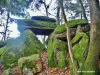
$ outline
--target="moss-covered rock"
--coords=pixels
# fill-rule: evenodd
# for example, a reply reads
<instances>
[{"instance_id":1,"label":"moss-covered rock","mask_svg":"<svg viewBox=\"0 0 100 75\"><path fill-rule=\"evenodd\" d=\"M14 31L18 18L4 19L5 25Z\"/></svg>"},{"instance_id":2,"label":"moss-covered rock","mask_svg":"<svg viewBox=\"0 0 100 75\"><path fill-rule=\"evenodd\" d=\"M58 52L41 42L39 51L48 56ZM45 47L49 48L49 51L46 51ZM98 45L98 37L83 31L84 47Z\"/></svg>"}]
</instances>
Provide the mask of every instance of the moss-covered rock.
<instances>
[{"instance_id":1,"label":"moss-covered rock","mask_svg":"<svg viewBox=\"0 0 100 75\"><path fill-rule=\"evenodd\" d=\"M17 19L18 29L21 33L23 31L27 29L28 29L32 28L30 29L35 28L40 28L38 29L42 28L43 30L43 28L47 29L45 28L50 29L54 29L56 27L56 23L55 19L43 16L33 16L32 19Z\"/></svg>"},{"instance_id":2,"label":"moss-covered rock","mask_svg":"<svg viewBox=\"0 0 100 75\"><path fill-rule=\"evenodd\" d=\"M33 54L38 54L40 52L45 50L44 44L43 46L42 44L37 38L34 33L30 30L26 30L26 31L23 32L25 33L21 33L23 34L19 37L15 39L10 39L6 41L7 43L7 45L2 48L0 48L0 52L1 56L0 59L3 61L5 68L9 68L10 66L10 68L18 65L18 63L17 62L20 57L29 56Z\"/></svg>"},{"instance_id":3,"label":"moss-covered rock","mask_svg":"<svg viewBox=\"0 0 100 75\"><path fill-rule=\"evenodd\" d=\"M85 50L86 50L89 38L86 34L86 33L81 32L77 32L74 38L70 41L73 41L71 42L75 44L73 47L74 58L78 61L79 65L81 66L83 62L84 54Z\"/></svg>"},{"instance_id":4,"label":"moss-covered rock","mask_svg":"<svg viewBox=\"0 0 100 75\"><path fill-rule=\"evenodd\" d=\"M49 67L57 67L62 68L66 67L67 62L66 59L67 45L67 43L63 41L59 40L55 38L54 34L52 34L48 43L48 63Z\"/></svg>"},{"instance_id":5,"label":"moss-covered rock","mask_svg":"<svg viewBox=\"0 0 100 75\"><path fill-rule=\"evenodd\" d=\"M22 67L24 62L29 60L30 61L40 60L40 58L39 54L33 54L33 55L25 57L21 57L18 61L18 66L21 67ZM29 67L28 65L27 67Z\"/></svg>"},{"instance_id":6,"label":"moss-covered rock","mask_svg":"<svg viewBox=\"0 0 100 75\"><path fill-rule=\"evenodd\" d=\"M68 21L68 23L72 29L72 27L78 27L76 26L83 24L81 25L86 24L87 24L87 21L85 20L77 19L79 20L74 20ZM56 27L54 32L57 34L62 33L66 31L66 28L64 24L63 25L59 25Z\"/></svg>"},{"instance_id":7,"label":"moss-covered rock","mask_svg":"<svg viewBox=\"0 0 100 75\"><path fill-rule=\"evenodd\" d=\"M33 28L34 26L34 28L37 27L52 28L55 28L56 27L56 23L54 22L48 22L35 20L27 19L23 21L26 23L26 26L29 26Z\"/></svg>"},{"instance_id":8,"label":"moss-covered rock","mask_svg":"<svg viewBox=\"0 0 100 75\"><path fill-rule=\"evenodd\" d=\"M66 29L65 25L60 25L56 27L54 32L57 34L62 33L66 31Z\"/></svg>"},{"instance_id":9,"label":"moss-covered rock","mask_svg":"<svg viewBox=\"0 0 100 75\"><path fill-rule=\"evenodd\" d=\"M22 69L20 70L24 70L25 66L28 70L29 69L34 73L41 72L42 70L42 66L41 59L39 55L40 54L33 54L33 55L26 57L21 57L18 61L18 66ZM38 63L37 64L37 62L38 62Z\"/></svg>"},{"instance_id":10,"label":"moss-covered rock","mask_svg":"<svg viewBox=\"0 0 100 75\"><path fill-rule=\"evenodd\" d=\"M68 48L67 49L67 40L65 40L66 37L67 38L65 34L64 35L64 39L61 39L58 38L57 35L60 34L64 33L65 33L66 29L63 24L61 27L59 26L56 31L56 28L55 30L52 34L49 40L48 45L48 62L50 67L56 67L56 65L60 67L65 65L60 65L58 64L61 63L59 64L63 63L64 64L64 60L66 60L63 55L63 53L65 56L66 55L66 51L65 51L65 55L64 52L64 50L67 50ZM71 43L72 41L72 45L74 45L73 48L74 52L74 56L76 60L77 60L80 65L83 63L83 57L85 50L86 50L89 38L85 32L84 34L83 30L80 32L81 31L77 32L76 31L77 29L76 29L74 34L74 37L70 39L72 39ZM59 37L62 36L61 38L63 38L63 36L61 35L59 35ZM57 59L58 56L60 60ZM65 43L64 41L65 41L66 41ZM56 56L55 54L56 52ZM59 33L56 33L57 32Z\"/></svg>"}]
</instances>

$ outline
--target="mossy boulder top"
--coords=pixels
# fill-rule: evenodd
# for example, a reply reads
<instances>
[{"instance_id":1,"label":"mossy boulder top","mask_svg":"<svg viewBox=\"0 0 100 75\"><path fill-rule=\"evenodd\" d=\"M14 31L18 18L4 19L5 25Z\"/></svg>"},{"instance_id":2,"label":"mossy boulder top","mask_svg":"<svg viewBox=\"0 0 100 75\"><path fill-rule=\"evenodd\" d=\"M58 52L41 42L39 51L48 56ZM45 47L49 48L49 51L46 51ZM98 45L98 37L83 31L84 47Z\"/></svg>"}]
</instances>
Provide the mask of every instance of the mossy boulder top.
<instances>
[{"instance_id":1,"label":"mossy boulder top","mask_svg":"<svg viewBox=\"0 0 100 75\"><path fill-rule=\"evenodd\" d=\"M77 20L72 20L68 21L68 23L71 29L72 28L77 28L78 24L79 25L82 27L86 26L87 24L88 26L88 22L86 20L82 19L75 19ZM66 32L66 28L64 24L60 25L59 25L55 28L54 33L59 34L65 32Z\"/></svg>"},{"instance_id":2,"label":"mossy boulder top","mask_svg":"<svg viewBox=\"0 0 100 75\"><path fill-rule=\"evenodd\" d=\"M90 31L90 27L87 21L86 20L82 20L78 19L76 20L74 20L68 21L68 23L70 27L70 34L71 40L75 35L77 30L81 28L82 31L86 33ZM66 28L64 24L57 26L54 31L53 33L54 33L56 38L64 41L67 41L66 36Z\"/></svg>"}]
</instances>

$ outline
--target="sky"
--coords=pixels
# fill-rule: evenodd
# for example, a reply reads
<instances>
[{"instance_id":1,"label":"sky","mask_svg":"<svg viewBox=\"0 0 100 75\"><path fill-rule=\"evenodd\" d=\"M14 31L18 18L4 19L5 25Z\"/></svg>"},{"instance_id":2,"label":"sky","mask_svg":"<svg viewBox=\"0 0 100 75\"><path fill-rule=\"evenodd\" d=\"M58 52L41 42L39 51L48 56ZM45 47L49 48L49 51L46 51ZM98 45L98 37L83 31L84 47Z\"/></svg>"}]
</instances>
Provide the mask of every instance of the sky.
<instances>
[{"instance_id":1,"label":"sky","mask_svg":"<svg viewBox=\"0 0 100 75\"><path fill-rule=\"evenodd\" d=\"M12 38L16 38L16 37L20 36L20 33L17 28L17 24L14 22L10 24L9 25L9 30L13 31L10 33L10 37ZM30 9L27 9L28 13L29 11L30 16L45 16L45 10L43 4L42 7L40 9L41 11L36 10L35 12ZM54 13L56 11L51 11L53 10L52 7L49 8L50 13ZM55 0L53 0L51 4L51 6L56 6L55 5ZM4 29L4 27L0 27L0 31L1 33ZM36 36L41 40L42 37L43 39L43 36L38 36L40 35ZM11 18L20 18L18 17L11 15ZM46 0L47 5L49 2L50 4L50 0ZM0 36L0 40L2 38L1 34ZM49 16L52 17L54 16ZM1 15L0 17L1 19Z\"/></svg>"},{"instance_id":2,"label":"sky","mask_svg":"<svg viewBox=\"0 0 100 75\"><path fill-rule=\"evenodd\" d=\"M20 33L17 28L17 24L14 22L10 24L9 25L9 29L13 32L10 33L10 37L15 38L21 35L20 34ZM45 10L43 4L42 7L41 6L40 11L36 10L35 12L30 9L27 9L28 13L29 11L30 16L45 16ZM51 6L50 7L48 11L52 14L56 16L55 14L56 10L55 12L54 7L56 7L56 3L54 2L57 0L52 0ZM46 4L49 4L51 0L46 0ZM18 17L11 15L12 18L20 18ZM48 17L50 17L54 18L55 17L51 15ZM38 37L40 40L43 36L40 37L39 35ZM0 31L4 30L2 29L4 28L0 28ZM75 2L75 0L72 1ZM69 16L68 14L67 17Z\"/></svg>"}]
</instances>

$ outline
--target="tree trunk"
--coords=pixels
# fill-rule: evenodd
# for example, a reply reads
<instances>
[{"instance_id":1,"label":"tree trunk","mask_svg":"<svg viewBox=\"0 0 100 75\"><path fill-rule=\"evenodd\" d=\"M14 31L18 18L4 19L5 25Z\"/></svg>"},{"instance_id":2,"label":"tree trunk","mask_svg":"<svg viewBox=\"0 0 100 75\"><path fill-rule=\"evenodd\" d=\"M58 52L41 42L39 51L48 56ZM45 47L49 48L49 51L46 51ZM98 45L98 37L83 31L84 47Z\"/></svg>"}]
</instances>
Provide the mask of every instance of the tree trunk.
<instances>
[{"instance_id":1,"label":"tree trunk","mask_svg":"<svg viewBox=\"0 0 100 75\"><path fill-rule=\"evenodd\" d=\"M86 14L85 9L83 5L82 0L78 0L81 6L83 15L86 20L88 20L86 16Z\"/></svg>"},{"instance_id":2,"label":"tree trunk","mask_svg":"<svg viewBox=\"0 0 100 75\"><path fill-rule=\"evenodd\" d=\"M46 15L48 18L48 8L46 8Z\"/></svg>"},{"instance_id":3,"label":"tree trunk","mask_svg":"<svg viewBox=\"0 0 100 75\"><path fill-rule=\"evenodd\" d=\"M81 13L81 20L82 18L82 11Z\"/></svg>"},{"instance_id":4,"label":"tree trunk","mask_svg":"<svg viewBox=\"0 0 100 75\"><path fill-rule=\"evenodd\" d=\"M48 6L46 4L46 0L43 1L45 2L43 2L45 9L47 18L49 16L48 13Z\"/></svg>"},{"instance_id":5,"label":"tree trunk","mask_svg":"<svg viewBox=\"0 0 100 75\"><path fill-rule=\"evenodd\" d=\"M57 20L56 24L59 25L60 25L60 7L58 2L57 11L57 15L56 16Z\"/></svg>"},{"instance_id":6,"label":"tree trunk","mask_svg":"<svg viewBox=\"0 0 100 75\"><path fill-rule=\"evenodd\" d=\"M45 11L46 15L46 17L49 17L48 13L49 15L48 10L48 6L46 4L46 0L44 0L43 4L44 4L45 9L46 13ZM44 34L43 42L44 46L46 46L46 42L45 44L46 40L45 42L46 39L46 36Z\"/></svg>"},{"instance_id":7,"label":"tree trunk","mask_svg":"<svg viewBox=\"0 0 100 75\"><path fill-rule=\"evenodd\" d=\"M77 75L77 70L75 64L74 66L75 63L74 62L73 51L71 42L70 33L70 28L65 14L63 4L63 0L58 0L59 2L60 7L62 12L63 20L64 18L65 25L67 32L66 34L67 36L68 48L71 60L71 62L73 66L74 75Z\"/></svg>"},{"instance_id":8,"label":"tree trunk","mask_svg":"<svg viewBox=\"0 0 100 75\"><path fill-rule=\"evenodd\" d=\"M6 24L4 28L4 32L3 37L5 41L6 39L6 38L8 27L9 19L10 17L8 12L7 15L7 19Z\"/></svg>"},{"instance_id":9,"label":"tree trunk","mask_svg":"<svg viewBox=\"0 0 100 75\"><path fill-rule=\"evenodd\" d=\"M99 73L100 71L99 72L100 68L98 63L100 59L99 56L100 58L100 11L99 0L88 0L89 5L90 9L91 24L91 28L90 39L90 43L88 55L84 65L84 69L87 71L96 71L96 73ZM100 75L100 74L96 74L99 75Z\"/></svg>"}]
</instances>

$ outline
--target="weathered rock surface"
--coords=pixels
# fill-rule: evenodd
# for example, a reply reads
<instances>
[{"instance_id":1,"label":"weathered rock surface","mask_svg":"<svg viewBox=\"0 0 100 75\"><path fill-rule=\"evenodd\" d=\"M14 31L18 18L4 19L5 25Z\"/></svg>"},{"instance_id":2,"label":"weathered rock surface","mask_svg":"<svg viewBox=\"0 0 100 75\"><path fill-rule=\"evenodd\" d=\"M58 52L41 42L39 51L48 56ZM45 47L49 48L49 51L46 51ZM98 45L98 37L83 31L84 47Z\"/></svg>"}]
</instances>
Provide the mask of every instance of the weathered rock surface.
<instances>
[{"instance_id":1,"label":"weathered rock surface","mask_svg":"<svg viewBox=\"0 0 100 75\"><path fill-rule=\"evenodd\" d=\"M54 31L50 36L48 44L48 63L49 67L57 67L61 68L66 67L67 62L66 57L67 56L65 56L68 51L67 42L66 31L67 31L64 25L60 25L62 26L57 26ZM77 46L75 45L78 44L78 47L79 45L81 52L80 50L81 55L78 56L75 54L79 54L77 53L74 54L77 59L79 62L82 61L82 57L84 52L86 48L86 46L81 47L82 44L84 43L86 45L88 40L88 36L83 32L89 32L89 25L86 24L88 23L81 23L82 19L80 22L80 20L76 20L75 22L74 20L74 23L71 23L71 21L68 23L72 26L69 27L71 27L71 31L70 34L71 32L70 38L71 36L71 40L75 38L76 38L77 33L77 32L81 31L79 34L80 34L79 36L81 37L77 37L77 40L74 42L72 42L73 48L76 50L74 51L78 51L76 49ZM78 24L74 26L73 24L75 23L76 24ZM83 35L81 35L81 33L82 31ZM85 40L87 41L83 41L83 39ZM84 47L84 51L83 49ZM80 56L80 58L78 57Z\"/></svg>"},{"instance_id":2,"label":"weathered rock surface","mask_svg":"<svg viewBox=\"0 0 100 75\"><path fill-rule=\"evenodd\" d=\"M53 32L55 27L56 27L56 20L55 19L44 16L34 16L30 19L15 19L17 20L18 28L19 31L22 32L27 29L31 29L33 32L34 33L37 35L48 35Z\"/></svg>"},{"instance_id":3,"label":"weathered rock surface","mask_svg":"<svg viewBox=\"0 0 100 75\"><path fill-rule=\"evenodd\" d=\"M65 41L67 41L66 37L67 39L66 35L66 31L62 33L58 33L56 34L55 32L55 37L58 39ZM77 28L71 28L70 32L71 30L70 34L72 34L70 36L72 40L75 35L76 35L76 31L79 29ZM81 30L86 33L87 32L89 32L90 31L89 26L85 26L80 28L82 29Z\"/></svg>"}]
</instances>

